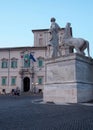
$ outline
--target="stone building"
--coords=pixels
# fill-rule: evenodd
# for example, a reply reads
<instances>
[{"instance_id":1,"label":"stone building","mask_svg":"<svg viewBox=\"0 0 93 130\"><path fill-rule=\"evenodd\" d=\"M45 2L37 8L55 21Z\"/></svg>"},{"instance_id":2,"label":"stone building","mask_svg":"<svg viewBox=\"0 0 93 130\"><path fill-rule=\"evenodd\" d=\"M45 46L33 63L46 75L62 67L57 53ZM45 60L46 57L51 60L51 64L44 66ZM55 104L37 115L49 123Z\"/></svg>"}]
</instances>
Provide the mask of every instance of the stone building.
<instances>
[{"instance_id":1,"label":"stone building","mask_svg":"<svg viewBox=\"0 0 93 130\"><path fill-rule=\"evenodd\" d=\"M24 47L20 47L6 48L0 48L0 92L4 91L5 89L6 93L10 93L12 89L16 89L14 88L19 87L21 91L25 92L29 91L33 91L35 87L36 89L37 87L37 91L41 91L43 89L44 79L45 81L44 72L45 70L44 65L44 61L46 53L46 49L45 44L47 43L42 43L41 38L45 37L43 35L43 33L41 37L41 33L45 31L39 30L33 30L34 36L34 46L32 47L27 47L29 46ZM32 55L32 59L31 57ZM33 60L35 59L35 61ZM34 59L33 58L34 56Z\"/></svg>"},{"instance_id":2,"label":"stone building","mask_svg":"<svg viewBox=\"0 0 93 130\"><path fill-rule=\"evenodd\" d=\"M41 29L37 30L32 30L32 31L34 35L34 46L30 47L31 46L21 47L4 48L0 48L0 93L3 93L1 92L6 91L6 93L10 93L11 91L17 87L23 92L32 91L36 90L34 91L43 91L45 79L45 61L44 63L46 56L47 58L47 46L49 38L49 36L48 29ZM63 28L59 33L59 39L61 42L61 36L63 33Z\"/></svg>"}]
</instances>

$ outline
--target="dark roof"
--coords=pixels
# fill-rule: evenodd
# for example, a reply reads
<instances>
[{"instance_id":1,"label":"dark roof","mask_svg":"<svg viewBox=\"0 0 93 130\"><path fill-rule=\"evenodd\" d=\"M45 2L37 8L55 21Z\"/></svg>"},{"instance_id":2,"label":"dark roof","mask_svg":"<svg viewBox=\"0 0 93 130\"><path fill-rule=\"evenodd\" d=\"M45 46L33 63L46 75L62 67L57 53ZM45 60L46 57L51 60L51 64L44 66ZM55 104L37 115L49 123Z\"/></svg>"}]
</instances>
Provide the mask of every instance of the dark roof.
<instances>
[{"instance_id":1,"label":"dark roof","mask_svg":"<svg viewBox=\"0 0 93 130\"><path fill-rule=\"evenodd\" d=\"M41 31L48 31L50 29L35 29L37 30L32 30L32 32Z\"/></svg>"},{"instance_id":2,"label":"dark roof","mask_svg":"<svg viewBox=\"0 0 93 130\"><path fill-rule=\"evenodd\" d=\"M41 31L48 31L50 29L35 29L37 30L32 30L32 32ZM63 30L64 30L64 28L60 28Z\"/></svg>"},{"instance_id":3,"label":"dark roof","mask_svg":"<svg viewBox=\"0 0 93 130\"><path fill-rule=\"evenodd\" d=\"M39 31L40 32L44 31L48 31L50 29L35 29L37 30L32 30L33 33ZM72 37L72 27L70 27L71 35ZM66 28L61 28L63 30Z\"/></svg>"},{"instance_id":4,"label":"dark roof","mask_svg":"<svg viewBox=\"0 0 93 130\"><path fill-rule=\"evenodd\" d=\"M0 51L9 50L13 50L11 51L16 50L35 50L42 49L46 49L46 46L38 47L36 47L32 46L34 47L29 46L25 46L23 47L10 47L0 48Z\"/></svg>"}]
</instances>

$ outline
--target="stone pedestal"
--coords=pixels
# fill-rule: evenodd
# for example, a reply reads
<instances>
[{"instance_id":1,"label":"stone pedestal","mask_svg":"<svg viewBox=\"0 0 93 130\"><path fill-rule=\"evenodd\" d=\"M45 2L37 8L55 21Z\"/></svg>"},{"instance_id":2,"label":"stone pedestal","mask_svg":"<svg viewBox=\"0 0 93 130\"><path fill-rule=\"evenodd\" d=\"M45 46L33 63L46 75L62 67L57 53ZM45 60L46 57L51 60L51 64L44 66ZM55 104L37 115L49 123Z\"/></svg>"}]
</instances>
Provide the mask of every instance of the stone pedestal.
<instances>
[{"instance_id":1,"label":"stone pedestal","mask_svg":"<svg viewBox=\"0 0 93 130\"><path fill-rule=\"evenodd\" d=\"M72 103L85 102L93 99L93 60L88 58L84 56L82 56L78 54L74 54L72 53L67 56L63 56L55 59L50 58L46 60L45 67L45 78L46 76L45 82L43 98L44 102L64 103Z\"/></svg>"}]
</instances>

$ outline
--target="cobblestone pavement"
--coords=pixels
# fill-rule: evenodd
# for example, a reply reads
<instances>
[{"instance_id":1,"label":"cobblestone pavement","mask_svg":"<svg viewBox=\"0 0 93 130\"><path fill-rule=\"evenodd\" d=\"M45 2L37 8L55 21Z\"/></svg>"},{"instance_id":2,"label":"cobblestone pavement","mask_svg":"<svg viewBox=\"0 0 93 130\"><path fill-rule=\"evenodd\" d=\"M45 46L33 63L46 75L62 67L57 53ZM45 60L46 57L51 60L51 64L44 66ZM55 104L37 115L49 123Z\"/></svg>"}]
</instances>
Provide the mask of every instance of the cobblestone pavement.
<instances>
[{"instance_id":1,"label":"cobblestone pavement","mask_svg":"<svg viewBox=\"0 0 93 130\"><path fill-rule=\"evenodd\" d=\"M16 96L12 96L6 95L8 96L0 96L0 130L93 130L93 105L83 104L69 104L57 105L50 103L45 104L39 103L34 103L33 101L37 99L41 99L42 97L43 96L38 96L32 95L34 96L28 95Z\"/></svg>"}]
</instances>

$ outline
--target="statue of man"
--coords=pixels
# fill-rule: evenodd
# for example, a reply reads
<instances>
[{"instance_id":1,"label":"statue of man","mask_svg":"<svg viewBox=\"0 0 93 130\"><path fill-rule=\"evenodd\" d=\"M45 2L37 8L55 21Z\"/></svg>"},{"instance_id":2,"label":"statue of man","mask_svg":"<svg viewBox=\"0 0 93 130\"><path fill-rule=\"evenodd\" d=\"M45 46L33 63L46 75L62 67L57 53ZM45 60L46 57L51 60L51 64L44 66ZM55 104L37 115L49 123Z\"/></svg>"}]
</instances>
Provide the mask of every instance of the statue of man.
<instances>
[{"instance_id":1,"label":"statue of man","mask_svg":"<svg viewBox=\"0 0 93 130\"><path fill-rule=\"evenodd\" d=\"M53 58L58 57L58 52L61 57L61 53L59 49L59 41L58 32L60 29L59 25L55 22L57 20L55 18L51 18L51 25L49 31L51 37L49 41L50 41L50 45L53 47L53 51L52 56Z\"/></svg>"}]
</instances>

